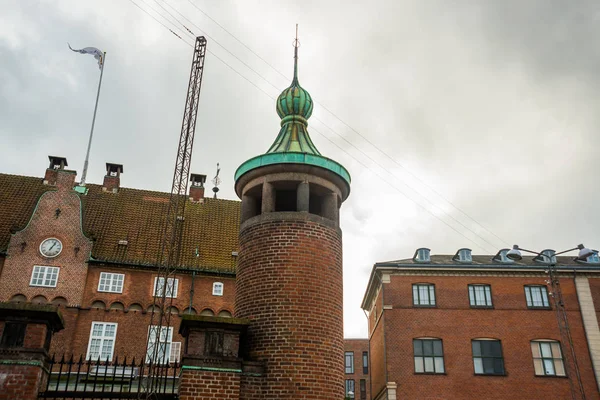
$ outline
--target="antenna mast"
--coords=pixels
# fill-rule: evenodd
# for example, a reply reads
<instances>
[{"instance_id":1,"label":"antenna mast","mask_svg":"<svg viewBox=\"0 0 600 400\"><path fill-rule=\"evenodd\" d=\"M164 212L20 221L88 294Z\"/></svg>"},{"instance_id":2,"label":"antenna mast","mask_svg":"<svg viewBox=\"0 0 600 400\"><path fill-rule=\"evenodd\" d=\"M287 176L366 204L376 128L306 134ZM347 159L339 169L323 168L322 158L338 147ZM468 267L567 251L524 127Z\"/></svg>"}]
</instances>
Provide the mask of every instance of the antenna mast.
<instances>
[{"instance_id":1,"label":"antenna mast","mask_svg":"<svg viewBox=\"0 0 600 400\"><path fill-rule=\"evenodd\" d=\"M198 36L195 43L188 89L171 190L167 214L161 237L161 251L158 261L158 276L154 293L154 299L150 322L150 328L146 348L146 361L149 365L147 381L139 394L147 399L154 398L154 394L161 386L166 378L165 367L169 363L167 344L170 329L172 329L170 320L171 314L169 309L172 303L172 295L175 289L175 277L180 260L181 248L181 240L183 229L187 191L200 92L206 51L206 40L204 36Z\"/></svg>"}]
</instances>

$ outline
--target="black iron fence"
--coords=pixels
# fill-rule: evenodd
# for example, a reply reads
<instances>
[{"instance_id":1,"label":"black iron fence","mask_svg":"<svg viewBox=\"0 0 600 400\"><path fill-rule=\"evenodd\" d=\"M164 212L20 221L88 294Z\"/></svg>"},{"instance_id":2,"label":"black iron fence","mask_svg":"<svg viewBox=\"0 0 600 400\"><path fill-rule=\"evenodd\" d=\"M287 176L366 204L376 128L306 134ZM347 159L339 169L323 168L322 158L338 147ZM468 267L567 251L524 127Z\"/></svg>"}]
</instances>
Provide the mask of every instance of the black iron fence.
<instances>
[{"instance_id":1,"label":"black iron fence","mask_svg":"<svg viewBox=\"0 0 600 400\"><path fill-rule=\"evenodd\" d=\"M50 374L44 391L39 394L39 399L128 399L147 398L140 395L152 391L154 400L178 400L178 390L180 366L177 362L157 365L147 364L143 357L139 362L134 358L129 361L125 358L120 362L117 356L114 361L86 360L81 356L77 359L72 356L68 358L63 357L59 360L52 358L49 368Z\"/></svg>"}]
</instances>

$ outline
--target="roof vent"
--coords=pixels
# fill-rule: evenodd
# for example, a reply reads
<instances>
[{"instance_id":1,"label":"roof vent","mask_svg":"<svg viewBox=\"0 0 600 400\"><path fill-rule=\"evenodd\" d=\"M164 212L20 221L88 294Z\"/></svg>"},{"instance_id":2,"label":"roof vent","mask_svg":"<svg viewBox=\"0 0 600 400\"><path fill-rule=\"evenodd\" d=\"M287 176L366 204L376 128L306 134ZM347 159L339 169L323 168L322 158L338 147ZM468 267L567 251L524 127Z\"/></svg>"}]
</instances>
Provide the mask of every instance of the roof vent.
<instances>
[{"instance_id":1,"label":"roof vent","mask_svg":"<svg viewBox=\"0 0 600 400\"><path fill-rule=\"evenodd\" d=\"M128 244L128 240L122 240L124 239L118 241L118 245L123 246L127 246Z\"/></svg>"},{"instance_id":2,"label":"roof vent","mask_svg":"<svg viewBox=\"0 0 600 400\"><path fill-rule=\"evenodd\" d=\"M232 251L231 253L232 257L236 257L238 256L238 252L236 251Z\"/></svg>"},{"instance_id":3,"label":"roof vent","mask_svg":"<svg viewBox=\"0 0 600 400\"><path fill-rule=\"evenodd\" d=\"M453 258L454 261L457 261L463 263L471 263L472 261L471 249L466 248L462 248L457 251L457 252Z\"/></svg>"},{"instance_id":4,"label":"roof vent","mask_svg":"<svg viewBox=\"0 0 600 400\"><path fill-rule=\"evenodd\" d=\"M194 202L199 202L203 201L205 191L204 184L206 181L206 175L200 174L190 174L190 181L191 183L189 191L189 198Z\"/></svg>"},{"instance_id":5,"label":"roof vent","mask_svg":"<svg viewBox=\"0 0 600 400\"><path fill-rule=\"evenodd\" d=\"M555 264L557 261L555 254L555 250L551 249L545 249L538 255L533 258L533 260L540 263L549 264Z\"/></svg>"},{"instance_id":6,"label":"roof vent","mask_svg":"<svg viewBox=\"0 0 600 400\"><path fill-rule=\"evenodd\" d=\"M414 262L422 263L426 263L431 261L430 258L430 249L428 248L418 248L415 252L413 259Z\"/></svg>"},{"instance_id":7,"label":"roof vent","mask_svg":"<svg viewBox=\"0 0 600 400\"><path fill-rule=\"evenodd\" d=\"M511 260L507 255L510 249L504 248L506 249L501 249L492 259L492 261L501 263L505 264L509 264L514 263L514 260Z\"/></svg>"},{"instance_id":8,"label":"roof vent","mask_svg":"<svg viewBox=\"0 0 600 400\"><path fill-rule=\"evenodd\" d=\"M106 163L106 174L103 181L103 186L102 190L106 192L118 193L120 186L120 176L124 171L122 164Z\"/></svg>"}]
</instances>

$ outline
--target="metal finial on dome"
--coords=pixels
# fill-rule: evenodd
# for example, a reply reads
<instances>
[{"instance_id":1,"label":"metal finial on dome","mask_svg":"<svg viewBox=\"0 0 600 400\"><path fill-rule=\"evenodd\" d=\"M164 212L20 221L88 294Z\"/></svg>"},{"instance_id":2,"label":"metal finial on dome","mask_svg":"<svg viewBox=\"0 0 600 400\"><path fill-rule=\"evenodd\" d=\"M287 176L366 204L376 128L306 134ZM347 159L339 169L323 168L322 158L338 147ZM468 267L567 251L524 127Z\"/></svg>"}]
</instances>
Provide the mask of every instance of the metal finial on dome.
<instances>
[{"instance_id":1,"label":"metal finial on dome","mask_svg":"<svg viewBox=\"0 0 600 400\"><path fill-rule=\"evenodd\" d=\"M301 87L298 80L298 50L300 43L298 39L298 25L296 25L296 37L294 41L294 75L291 85L282 92L277 100L276 106L277 112L281 119L281 129L275 141L266 153L285 152L290 152L321 155L312 142L307 130L308 122L313 110L313 101L308 91Z\"/></svg>"}]
</instances>

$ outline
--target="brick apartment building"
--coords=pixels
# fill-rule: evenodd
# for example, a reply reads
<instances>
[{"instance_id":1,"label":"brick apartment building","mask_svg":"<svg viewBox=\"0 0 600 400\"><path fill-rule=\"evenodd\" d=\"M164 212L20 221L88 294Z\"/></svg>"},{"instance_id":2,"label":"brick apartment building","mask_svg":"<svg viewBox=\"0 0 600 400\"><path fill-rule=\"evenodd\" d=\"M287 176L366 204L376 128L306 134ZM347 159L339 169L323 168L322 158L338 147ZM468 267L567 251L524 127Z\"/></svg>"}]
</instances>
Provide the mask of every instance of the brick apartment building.
<instances>
[{"instance_id":1,"label":"brick apartment building","mask_svg":"<svg viewBox=\"0 0 600 400\"><path fill-rule=\"evenodd\" d=\"M144 355L155 291L161 291L161 282L157 282L156 264L159 250L160 232L170 194L121 187L120 180L123 166L107 163L107 174L102 185L88 184L85 193L74 191L76 173L66 169L67 159L50 156L50 167L37 178L0 174L0 268L0 301L28 302L59 305L65 321L65 329L53 337L51 352L95 359ZM180 316L186 313L232 317L235 294L235 272L240 202L203 197L204 187L192 185L184 220L184 239L181 262L176 278L171 307L173 329L168 334L170 360L180 360L182 339L178 333Z\"/></svg>"},{"instance_id":2,"label":"brick apartment building","mask_svg":"<svg viewBox=\"0 0 600 400\"><path fill-rule=\"evenodd\" d=\"M548 264L555 263L562 292L581 381L587 399L599 399L600 333L597 320L600 303L600 263L597 252L582 261L566 256L554 256L552 250L543 251L544 256L526 257L516 262L506 256L508 249L503 249L496 255L471 255L470 249L461 249L454 255L430 255L429 249L418 249L413 258L374 264L362 305L369 315L371 389L372 399L541 399L583 398L578 392L579 383L568 344L559 329L556 309L548 284ZM577 396L571 397L571 383Z\"/></svg>"},{"instance_id":3,"label":"brick apartment building","mask_svg":"<svg viewBox=\"0 0 600 400\"><path fill-rule=\"evenodd\" d=\"M346 397L359 400L365 400L370 399L369 362L369 339L344 339L344 346L345 387Z\"/></svg>"}]
</instances>

